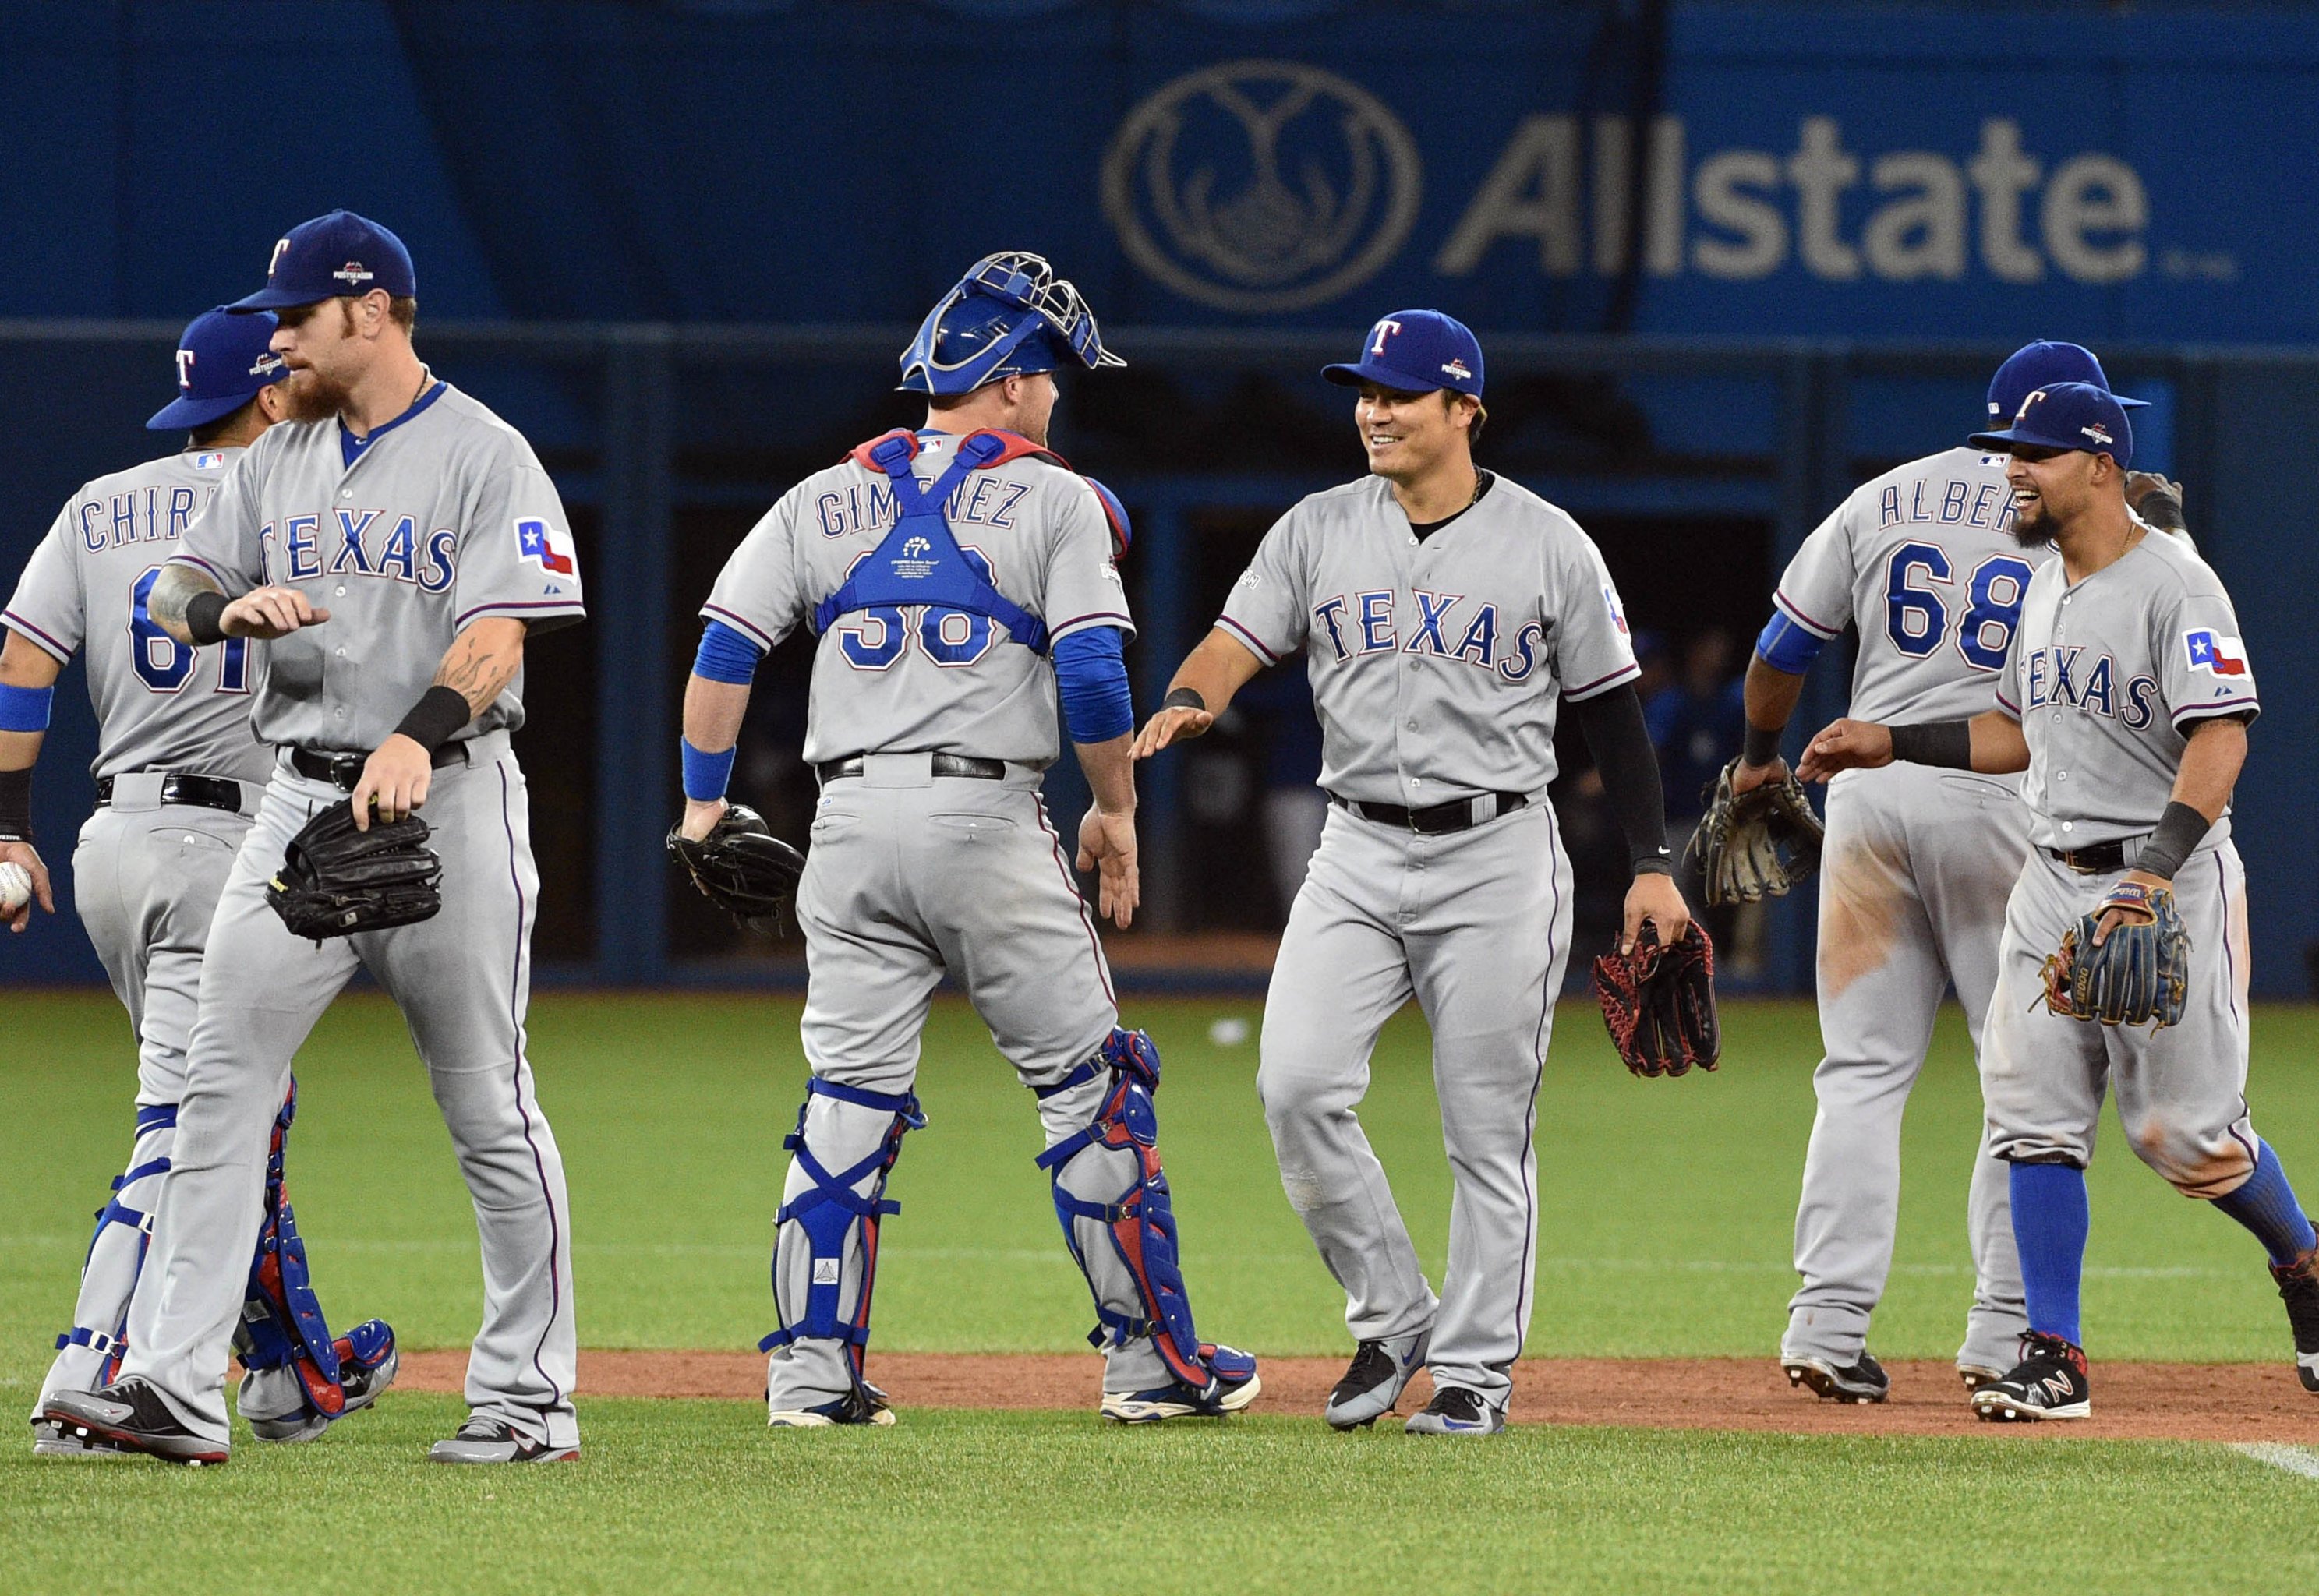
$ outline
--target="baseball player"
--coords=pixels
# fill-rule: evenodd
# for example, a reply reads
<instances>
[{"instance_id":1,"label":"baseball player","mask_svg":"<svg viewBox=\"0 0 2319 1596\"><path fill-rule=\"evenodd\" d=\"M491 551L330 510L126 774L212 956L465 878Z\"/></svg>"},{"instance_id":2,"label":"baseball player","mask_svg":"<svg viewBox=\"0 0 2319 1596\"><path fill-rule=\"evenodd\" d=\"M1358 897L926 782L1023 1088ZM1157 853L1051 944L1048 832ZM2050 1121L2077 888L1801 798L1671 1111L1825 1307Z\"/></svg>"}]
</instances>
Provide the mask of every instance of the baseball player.
<instances>
[{"instance_id":1,"label":"baseball player","mask_svg":"<svg viewBox=\"0 0 2319 1596\"><path fill-rule=\"evenodd\" d=\"M945 968L957 978L1039 1107L1058 1218L1094 1295L1105 1366L1100 1411L1127 1423L1242 1410L1261 1389L1252 1357L1198 1339L1178 1263L1175 1223L1155 1142L1159 1055L1143 1033L1121 1030L1103 950L1038 789L1058 750L1057 700L1096 800L1078 830L1078 864L1099 873L1099 908L1125 927L1138 901L1131 706L1122 650L1132 626L1115 565L1129 532L1116 500L1045 447L1059 366L1117 366L1078 293L1034 254L986 257L928 314L902 359L902 390L929 396L925 427L885 434L791 489L748 534L716 582L684 708L682 834L703 839L717 825L757 659L802 624L817 636L804 753L822 785L797 906L809 959L802 1040L813 1077L795 1130L771 1273L781 1327L767 1339L769 1422L776 1428L892 1423L890 1406L863 1374L885 1184L907 1132L925 1123L912 1089L930 997Z\"/></svg>"},{"instance_id":2,"label":"baseball player","mask_svg":"<svg viewBox=\"0 0 2319 1596\"><path fill-rule=\"evenodd\" d=\"M302 224L275 246L266 286L231 309L275 311L293 419L258 437L164 564L147 612L177 643L230 653L236 639L269 639L264 670L250 684L254 731L275 753L262 803L221 891L203 972L172 1167L163 1181L151 1246L163 1289L138 1297L121 1377L94 1393L52 1394L46 1413L142 1452L183 1461L224 1461L229 1432L217 1387L235 1307L228 1266L251 1245L266 1120L283 1096L292 1054L360 962L399 1004L428 1071L475 1204L486 1294L465 1386L472 1418L429 1456L451 1464L533 1461L576 1455L569 1214L559 1151L537 1099L524 1041L537 878L529 847L525 781L508 744L520 720L525 635L582 618L582 590L558 495L525 440L480 404L435 377L412 351L416 278L402 243L377 223L341 211ZM358 818L393 821L422 806L443 865L441 913L423 922L316 943L293 936L265 899L288 841L315 812L349 797Z\"/></svg>"},{"instance_id":3,"label":"baseball player","mask_svg":"<svg viewBox=\"0 0 2319 1596\"><path fill-rule=\"evenodd\" d=\"M1865 1345L1871 1316L1890 1276L1899 1199L1900 1128L1905 1103L1921 1069L1944 989L1954 984L1978 1054L1997 962L2004 902L2029 847L2017 777L1894 766L1845 774L1828 786L1816 977L1825 1055L1814 1076L1818 1105L1807 1153L1796 1228L1795 1265L1803 1283L1792 1300L1780 1358L1790 1379L1832 1401L1882 1402L1890 1379ZM2005 455L1961 446L1906 464L1860 486L1808 537L1782 574L1745 682L1748 730L1732 786L1740 794L1787 778L1777 747L1814 658L1848 626L1858 629L1850 705L1860 718L1911 720L1970 715L1988 707L2031 573L2051 551L2016 541ZM1977 1285L1956 1366L1969 1390L2009 1369L2026 1321L2008 1212L2005 1168L1983 1148L1975 1159L1967 1210ZM1987 392L1990 417L2009 417L2033 388L2071 379L2107 385L2096 356L2075 344L2029 343L1999 365Z\"/></svg>"},{"instance_id":4,"label":"baseball player","mask_svg":"<svg viewBox=\"0 0 2319 1596\"><path fill-rule=\"evenodd\" d=\"M1800 771L1808 780L1899 761L1937 769L2026 773L2030 850L2008 900L1981 1060L1990 1150L2005 1162L2029 1326L2017 1365L1972 1397L1984 1420L2081 1419L2091 1411L2078 1295L2089 1219L2085 1177L2102 1097L2114 1086L2123 1127L2137 1155L2186 1195L2209 1199L2262 1241L2289 1315L2303 1385L2319 1393L2319 1243L2273 1150L2254 1133L2246 1105L2248 949L2243 869L2230 838L2228 802L2259 706L2254 677L2227 594L2216 576L2182 540L2152 534L2128 512L2123 485L2134 446L2125 408L2100 385L2060 381L2027 392L2008 428L1973 435L1971 446L2007 452L2017 540L2058 552L2031 576L1997 681L1995 708L1972 717L1896 725L1840 719L1811 740ZM2106 942L2149 946L2164 1005L2145 1029L2120 1008L2082 1013L2072 1001L2071 962L2100 963Z\"/></svg>"},{"instance_id":5,"label":"baseball player","mask_svg":"<svg viewBox=\"0 0 2319 1596\"><path fill-rule=\"evenodd\" d=\"M1359 389L1352 412L1373 474L1302 500L1277 522L1136 742L1139 757L1205 731L1259 669L1304 651L1324 741L1321 783L1333 803L1277 957L1263 1021L1258 1084L1288 1197L1346 1294L1357 1354L1326 1407L1330 1424L1349 1429L1389 1413L1415 1368L1430 1363L1436 1394L1405 1426L1412 1433L1486 1434L1503 1428L1515 1358L1530 1317L1537 1218L1532 1131L1548 1037L1570 945L1572 870L1547 799L1558 701L1575 705L1628 840L1634 870L1620 945L1630 948L1647 919L1668 944L1683 939L1691 917L1671 876L1659 778L1633 683L1638 672L1618 595L1596 548L1566 513L1472 463L1472 437L1484 422L1482 352L1471 331L1444 313L1418 309L1379 320L1354 363L1326 367L1328 380ZM1356 1114L1380 1026L1413 995L1433 1030L1435 1081L1455 1185L1447 1276L1437 1300Z\"/></svg>"},{"instance_id":6,"label":"baseball player","mask_svg":"<svg viewBox=\"0 0 2319 1596\"><path fill-rule=\"evenodd\" d=\"M188 325L176 352L178 395L147 422L152 431L191 430L185 449L85 485L35 550L1 619L8 630L0 656L0 859L30 875L42 909L54 911L50 882L32 839L28 793L58 675L75 652L84 652L99 730L96 810L82 829L75 861L79 915L139 1038L133 1150L102 1211L84 1264L72 1327L63 1332L33 1410L34 1453L51 1456L121 1455L116 1447L46 1420L41 1410L53 1393L102 1384L120 1366L131 1301L141 1285L154 1196L171 1159L203 950L215 902L261 795L267 756L248 728L250 659L246 644L203 657L168 639L149 618L146 603L160 566L248 445L284 414L285 365L268 349L273 317L232 317L216 310ZM281 1147L290 1117L285 1105L273 1141L257 1258L238 1342L245 1369L236 1404L261 1440L303 1440L373 1401L394 1378L396 1355L391 1329L372 1319L342 1338L330 1336L306 1276L294 1215L282 1194ZM12 929L25 928L30 902L16 907Z\"/></svg>"}]
</instances>

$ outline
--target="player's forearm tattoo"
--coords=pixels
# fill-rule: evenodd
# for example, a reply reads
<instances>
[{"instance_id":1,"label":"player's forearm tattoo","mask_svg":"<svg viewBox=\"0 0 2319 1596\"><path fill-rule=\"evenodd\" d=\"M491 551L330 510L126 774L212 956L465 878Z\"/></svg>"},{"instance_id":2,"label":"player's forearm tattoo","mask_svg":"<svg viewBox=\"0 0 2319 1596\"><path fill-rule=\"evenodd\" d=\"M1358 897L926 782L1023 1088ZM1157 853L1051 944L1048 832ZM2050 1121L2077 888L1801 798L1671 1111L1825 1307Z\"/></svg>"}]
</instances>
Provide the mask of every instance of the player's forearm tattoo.
<instances>
[{"instance_id":1,"label":"player's forearm tattoo","mask_svg":"<svg viewBox=\"0 0 2319 1596\"><path fill-rule=\"evenodd\" d=\"M451 688L464 695L473 714L481 715L507 687L522 663L523 624L489 617L459 634L433 678L434 685Z\"/></svg>"},{"instance_id":2,"label":"player's forearm tattoo","mask_svg":"<svg viewBox=\"0 0 2319 1596\"><path fill-rule=\"evenodd\" d=\"M193 644L186 619L186 606L194 596L203 592L222 592L218 583L200 570L187 565L164 564L149 597L147 606L149 617L180 644Z\"/></svg>"}]
</instances>

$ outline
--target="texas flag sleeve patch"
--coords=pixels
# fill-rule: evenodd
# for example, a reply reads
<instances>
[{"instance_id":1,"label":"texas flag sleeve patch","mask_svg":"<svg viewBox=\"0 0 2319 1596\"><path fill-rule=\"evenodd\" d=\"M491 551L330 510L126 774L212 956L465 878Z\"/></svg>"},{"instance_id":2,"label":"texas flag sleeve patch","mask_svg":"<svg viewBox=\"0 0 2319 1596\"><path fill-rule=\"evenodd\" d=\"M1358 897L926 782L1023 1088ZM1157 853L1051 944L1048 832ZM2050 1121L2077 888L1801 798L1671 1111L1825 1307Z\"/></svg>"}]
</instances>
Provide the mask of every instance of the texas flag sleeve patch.
<instances>
[{"instance_id":1,"label":"texas flag sleeve patch","mask_svg":"<svg viewBox=\"0 0 2319 1596\"><path fill-rule=\"evenodd\" d=\"M576 574L576 563L568 536L543 518L527 518L518 519L515 525L521 557L541 565L546 571L569 575Z\"/></svg>"},{"instance_id":2,"label":"texas flag sleeve patch","mask_svg":"<svg viewBox=\"0 0 2319 1596\"><path fill-rule=\"evenodd\" d=\"M2189 666L2220 677L2244 678L2250 673L2247 657L2241 639L2204 627L2185 632L2184 638Z\"/></svg>"}]
</instances>

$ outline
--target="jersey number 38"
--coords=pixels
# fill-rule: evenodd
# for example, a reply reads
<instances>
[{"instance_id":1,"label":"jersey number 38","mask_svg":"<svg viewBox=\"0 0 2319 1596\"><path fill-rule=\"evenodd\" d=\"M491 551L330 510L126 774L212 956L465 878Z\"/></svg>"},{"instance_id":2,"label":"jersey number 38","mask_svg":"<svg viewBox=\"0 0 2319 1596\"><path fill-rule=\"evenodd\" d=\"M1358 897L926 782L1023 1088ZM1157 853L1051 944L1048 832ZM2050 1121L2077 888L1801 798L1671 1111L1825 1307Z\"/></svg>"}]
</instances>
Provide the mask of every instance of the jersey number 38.
<instances>
[{"instance_id":1,"label":"jersey number 38","mask_svg":"<svg viewBox=\"0 0 2319 1596\"><path fill-rule=\"evenodd\" d=\"M1950 635L1955 582L1952 561L1945 551L1931 543L1911 542L1898 547L1890 558L1886 595L1887 636L1902 654L1921 658L1934 654ZM1956 620L1954 643L1965 661L1977 671L1995 672L2004 663L2033 568L2027 562L2011 555L1991 554L1974 567L1962 594L1967 604Z\"/></svg>"}]
</instances>

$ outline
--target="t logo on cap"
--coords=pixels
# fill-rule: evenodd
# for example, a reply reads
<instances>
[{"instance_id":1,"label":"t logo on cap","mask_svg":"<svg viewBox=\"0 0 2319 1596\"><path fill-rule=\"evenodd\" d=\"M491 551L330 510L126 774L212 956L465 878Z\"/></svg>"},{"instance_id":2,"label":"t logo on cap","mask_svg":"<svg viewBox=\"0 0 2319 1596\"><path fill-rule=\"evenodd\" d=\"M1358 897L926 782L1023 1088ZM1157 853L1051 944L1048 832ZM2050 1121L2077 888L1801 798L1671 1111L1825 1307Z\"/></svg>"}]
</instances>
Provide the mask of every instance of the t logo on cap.
<instances>
[{"instance_id":1,"label":"t logo on cap","mask_svg":"<svg viewBox=\"0 0 2319 1596\"><path fill-rule=\"evenodd\" d=\"M195 352L190 348L180 347L176 352L179 387L181 391L190 392L192 384L192 375L195 359Z\"/></svg>"},{"instance_id":2,"label":"t logo on cap","mask_svg":"<svg viewBox=\"0 0 2319 1596\"><path fill-rule=\"evenodd\" d=\"M1402 331L1402 324L1399 320L1388 318L1380 320L1373 329L1375 337L1371 348L1372 355L1382 356L1385 352L1385 344L1387 338Z\"/></svg>"},{"instance_id":3,"label":"t logo on cap","mask_svg":"<svg viewBox=\"0 0 2319 1596\"><path fill-rule=\"evenodd\" d=\"M267 275L269 281L275 275L283 257L291 247L291 239L286 236L277 241L269 261Z\"/></svg>"}]
</instances>

